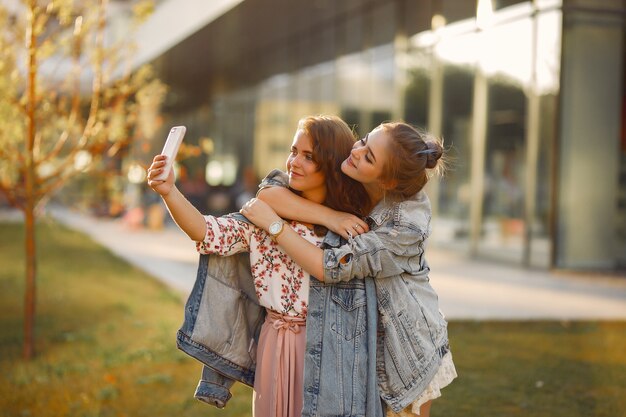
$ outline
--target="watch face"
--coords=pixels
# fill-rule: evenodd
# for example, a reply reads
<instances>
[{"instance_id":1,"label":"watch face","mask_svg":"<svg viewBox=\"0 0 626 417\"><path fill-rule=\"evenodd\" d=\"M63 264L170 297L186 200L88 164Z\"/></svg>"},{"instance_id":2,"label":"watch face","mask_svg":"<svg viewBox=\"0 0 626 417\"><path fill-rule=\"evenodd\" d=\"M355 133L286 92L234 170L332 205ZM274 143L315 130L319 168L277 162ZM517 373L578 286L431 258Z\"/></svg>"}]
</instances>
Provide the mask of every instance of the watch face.
<instances>
[{"instance_id":1,"label":"watch face","mask_svg":"<svg viewBox=\"0 0 626 417\"><path fill-rule=\"evenodd\" d=\"M282 224L283 223L277 222L275 222L271 224L269 228L269 232L272 234L276 234L276 233L280 232Z\"/></svg>"}]
</instances>

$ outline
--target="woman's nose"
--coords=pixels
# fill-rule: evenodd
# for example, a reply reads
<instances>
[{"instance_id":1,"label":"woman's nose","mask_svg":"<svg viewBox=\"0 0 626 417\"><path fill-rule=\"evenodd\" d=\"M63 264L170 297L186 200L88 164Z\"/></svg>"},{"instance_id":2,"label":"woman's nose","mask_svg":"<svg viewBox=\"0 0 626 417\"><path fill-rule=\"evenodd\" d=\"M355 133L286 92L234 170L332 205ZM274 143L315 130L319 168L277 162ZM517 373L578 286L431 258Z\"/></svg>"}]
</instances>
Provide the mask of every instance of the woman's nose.
<instances>
[{"instance_id":1,"label":"woman's nose","mask_svg":"<svg viewBox=\"0 0 626 417\"><path fill-rule=\"evenodd\" d=\"M299 156L301 155L295 155L291 160L291 165L296 165L296 166L300 165L300 160Z\"/></svg>"}]
</instances>

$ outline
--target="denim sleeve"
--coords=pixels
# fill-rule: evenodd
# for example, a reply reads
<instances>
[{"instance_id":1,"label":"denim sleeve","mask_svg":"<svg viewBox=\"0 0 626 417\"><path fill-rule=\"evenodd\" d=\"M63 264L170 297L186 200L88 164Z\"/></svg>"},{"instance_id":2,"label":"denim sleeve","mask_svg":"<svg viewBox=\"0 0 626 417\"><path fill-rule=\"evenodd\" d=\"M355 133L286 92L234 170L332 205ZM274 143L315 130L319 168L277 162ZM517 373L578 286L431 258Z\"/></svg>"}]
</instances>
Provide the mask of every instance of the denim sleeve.
<instances>
[{"instance_id":1,"label":"denim sleeve","mask_svg":"<svg viewBox=\"0 0 626 417\"><path fill-rule=\"evenodd\" d=\"M335 283L341 281L348 281L354 278L362 279L366 277L383 278L393 277L405 272L414 273L420 270L421 258L425 233L414 228L403 226L397 226L393 228L383 228L365 233L353 238L346 244L337 248L324 249L324 281L328 283Z\"/></svg>"},{"instance_id":2,"label":"denim sleeve","mask_svg":"<svg viewBox=\"0 0 626 417\"><path fill-rule=\"evenodd\" d=\"M270 172L261 182L259 185L259 189L256 194L263 189L269 187L279 186L283 187L288 188L289 180L287 173L277 169Z\"/></svg>"},{"instance_id":3,"label":"denim sleeve","mask_svg":"<svg viewBox=\"0 0 626 417\"><path fill-rule=\"evenodd\" d=\"M223 408L231 397L232 396L230 389L233 385L235 381L222 375L205 365L204 364L202 371L202 375L195 392L194 397L201 401L212 405L218 408Z\"/></svg>"}]
</instances>

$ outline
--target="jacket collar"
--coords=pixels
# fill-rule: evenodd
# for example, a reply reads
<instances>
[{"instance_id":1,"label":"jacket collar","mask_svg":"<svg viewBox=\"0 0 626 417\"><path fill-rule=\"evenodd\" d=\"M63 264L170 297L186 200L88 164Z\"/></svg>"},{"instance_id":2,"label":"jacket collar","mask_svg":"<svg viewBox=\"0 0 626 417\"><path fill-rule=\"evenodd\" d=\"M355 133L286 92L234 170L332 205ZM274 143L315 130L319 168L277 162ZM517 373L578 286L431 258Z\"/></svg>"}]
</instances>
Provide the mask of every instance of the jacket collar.
<instances>
[{"instance_id":1,"label":"jacket collar","mask_svg":"<svg viewBox=\"0 0 626 417\"><path fill-rule=\"evenodd\" d=\"M222 217L234 218L233 219L247 223L251 224L253 223L249 220L242 214L238 212L231 212L233 213L226 214Z\"/></svg>"},{"instance_id":2,"label":"jacket collar","mask_svg":"<svg viewBox=\"0 0 626 417\"><path fill-rule=\"evenodd\" d=\"M419 218L420 215L426 214L429 219L430 215L430 203L427 194L422 190L412 197L402 201L397 202L381 200L372 210L368 217L368 223L372 226L375 224L377 228L392 218L394 222L398 222L401 216L406 216L409 218Z\"/></svg>"}]
</instances>

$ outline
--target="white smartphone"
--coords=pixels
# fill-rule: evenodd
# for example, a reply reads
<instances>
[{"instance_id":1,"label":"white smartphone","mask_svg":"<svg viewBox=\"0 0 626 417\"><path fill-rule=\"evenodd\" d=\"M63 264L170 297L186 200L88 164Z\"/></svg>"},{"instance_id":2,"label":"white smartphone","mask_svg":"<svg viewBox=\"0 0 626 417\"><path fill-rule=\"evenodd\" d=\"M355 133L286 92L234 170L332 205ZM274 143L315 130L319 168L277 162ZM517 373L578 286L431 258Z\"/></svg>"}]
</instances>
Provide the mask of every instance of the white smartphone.
<instances>
[{"instance_id":1,"label":"white smartphone","mask_svg":"<svg viewBox=\"0 0 626 417\"><path fill-rule=\"evenodd\" d=\"M175 126L171 128L171 129L166 140L164 147L161 154L168 156L163 172L158 176L154 178L157 180L166 180L172 167L173 163L175 159L181 143L186 131L186 126Z\"/></svg>"}]
</instances>

